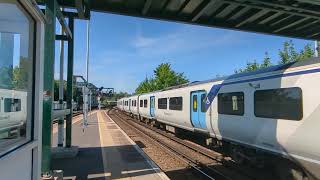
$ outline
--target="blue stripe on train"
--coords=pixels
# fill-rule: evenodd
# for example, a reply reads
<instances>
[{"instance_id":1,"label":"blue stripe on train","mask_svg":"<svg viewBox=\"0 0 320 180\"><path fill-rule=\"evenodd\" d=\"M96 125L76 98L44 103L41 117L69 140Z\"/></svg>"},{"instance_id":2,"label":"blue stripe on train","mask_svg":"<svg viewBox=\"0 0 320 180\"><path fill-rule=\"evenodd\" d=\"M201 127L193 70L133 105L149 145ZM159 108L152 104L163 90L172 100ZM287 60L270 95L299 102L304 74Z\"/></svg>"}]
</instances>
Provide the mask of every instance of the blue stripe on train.
<instances>
[{"instance_id":1,"label":"blue stripe on train","mask_svg":"<svg viewBox=\"0 0 320 180\"><path fill-rule=\"evenodd\" d=\"M305 74L309 74L316 73L320 72L320 69L310 69L312 70L308 70L295 72L284 74L273 75L264 77L256 78L245 80L241 80L233 82L217 84L213 85L208 94L206 98L206 102L205 105L206 111L208 110L211 104L221 88L224 86L233 84L237 84L241 83L258 81L263 80L278 78L283 77L287 77L299 75Z\"/></svg>"}]
</instances>

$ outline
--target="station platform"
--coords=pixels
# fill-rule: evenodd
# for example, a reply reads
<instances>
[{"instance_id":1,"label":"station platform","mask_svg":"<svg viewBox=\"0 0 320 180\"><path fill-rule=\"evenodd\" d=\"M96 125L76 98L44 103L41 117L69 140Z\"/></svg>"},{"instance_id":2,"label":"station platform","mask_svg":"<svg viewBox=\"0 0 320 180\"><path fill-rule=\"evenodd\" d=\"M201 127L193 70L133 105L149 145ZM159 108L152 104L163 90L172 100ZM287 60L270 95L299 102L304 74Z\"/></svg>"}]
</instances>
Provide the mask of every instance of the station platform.
<instances>
[{"instance_id":1,"label":"station platform","mask_svg":"<svg viewBox=\"0 0 320 180\"><path fill-rule=\"evenodd\" d=\"M87 127L83 129L81 116L74 118L72 128L72 144L79 147L79 152L77 156L73 158L60 158L52 160L52 169L59 170L63 170L64 178L69 180L90 179L100 180L105 179L150 179L154 180L169 179L149 157L141 150L139 146L134 143L117 125L104 111L94 111L90 113ZM57 127L53 126L53 144L56 144L57 134Z\"/></svg>"}]
</instances>

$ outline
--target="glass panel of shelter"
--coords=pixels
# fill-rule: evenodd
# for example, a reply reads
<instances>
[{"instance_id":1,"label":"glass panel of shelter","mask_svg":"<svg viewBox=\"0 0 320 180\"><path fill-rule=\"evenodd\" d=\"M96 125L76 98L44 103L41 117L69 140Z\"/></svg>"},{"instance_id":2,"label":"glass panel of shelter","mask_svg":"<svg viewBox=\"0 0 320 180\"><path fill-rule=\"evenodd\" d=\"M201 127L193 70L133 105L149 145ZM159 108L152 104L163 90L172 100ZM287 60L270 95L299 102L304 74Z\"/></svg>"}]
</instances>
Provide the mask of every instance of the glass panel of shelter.
<instances>
[{"instance_id":1,"label":"glass panel of shelter","mask_svg":"<svg viewBox=\"0 0 320 180\"><path fill-rule=\"evenodd\" d=\"M35 22L18 1L12 0L14 1L8 1L0 2L0 155L21 145L31 140L32 111L33 91L33 72L34 60L33 62L34 50L34 46Z\"/></svg>"}]
</instances>

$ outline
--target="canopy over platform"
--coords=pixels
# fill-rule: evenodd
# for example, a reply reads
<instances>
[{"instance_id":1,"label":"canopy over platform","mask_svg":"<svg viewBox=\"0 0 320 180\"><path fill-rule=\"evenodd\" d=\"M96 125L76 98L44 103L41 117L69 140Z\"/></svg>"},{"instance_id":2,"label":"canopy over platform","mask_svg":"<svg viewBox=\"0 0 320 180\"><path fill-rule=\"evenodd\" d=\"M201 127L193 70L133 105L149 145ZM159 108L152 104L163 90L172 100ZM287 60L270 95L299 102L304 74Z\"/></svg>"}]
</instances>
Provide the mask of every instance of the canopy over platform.
<instances>
[{"instance_id":1,"label":"canopy over platform","mask_svg":"<svg viewBox=\"0 0 320 180\"><path fill-rule=\"evenodd\" d=\"M88 2L91 11L120 14L139 17L187 23L206 26L223 28L262 33L313 40L320 40L320 0L58 0L60 5L68 7L74 7L81 11L79 4ZM45 0L38 0L39 3Z\"/></svg>"}]
</instances>

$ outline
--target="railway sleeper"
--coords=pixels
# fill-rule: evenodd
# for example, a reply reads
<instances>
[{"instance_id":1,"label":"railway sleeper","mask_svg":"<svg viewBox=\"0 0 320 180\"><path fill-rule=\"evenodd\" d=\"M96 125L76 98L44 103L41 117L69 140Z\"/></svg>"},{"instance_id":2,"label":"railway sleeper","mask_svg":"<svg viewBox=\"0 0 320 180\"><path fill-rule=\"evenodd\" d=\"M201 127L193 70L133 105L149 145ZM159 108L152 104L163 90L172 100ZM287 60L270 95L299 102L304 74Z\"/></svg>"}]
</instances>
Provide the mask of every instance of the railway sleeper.
<instances>
[{"instance_id":1,"label":"railway sleeper","mask_svg":"<svg viewBox=\"0 0 320 180\"><path fill-rule=\"evenodd\" d=\"M144 118L139 116L140 121L157 128L174 134L178 137L182 139L187 139L195 142L198 144L217 151L231 157L233 161L240 165L250 167L261 169L261 170L268 169L272 171L271 173L275 174L280 180L313 180L312 176L311 176L298 165L290 160L282 157L279 157L274 154L268 152L262 151L245 146L214 138L205 135L200 133L195 134L195 133L188 131L175 127L159 122L153 119Z\"/></svg>"}]
</instances>

